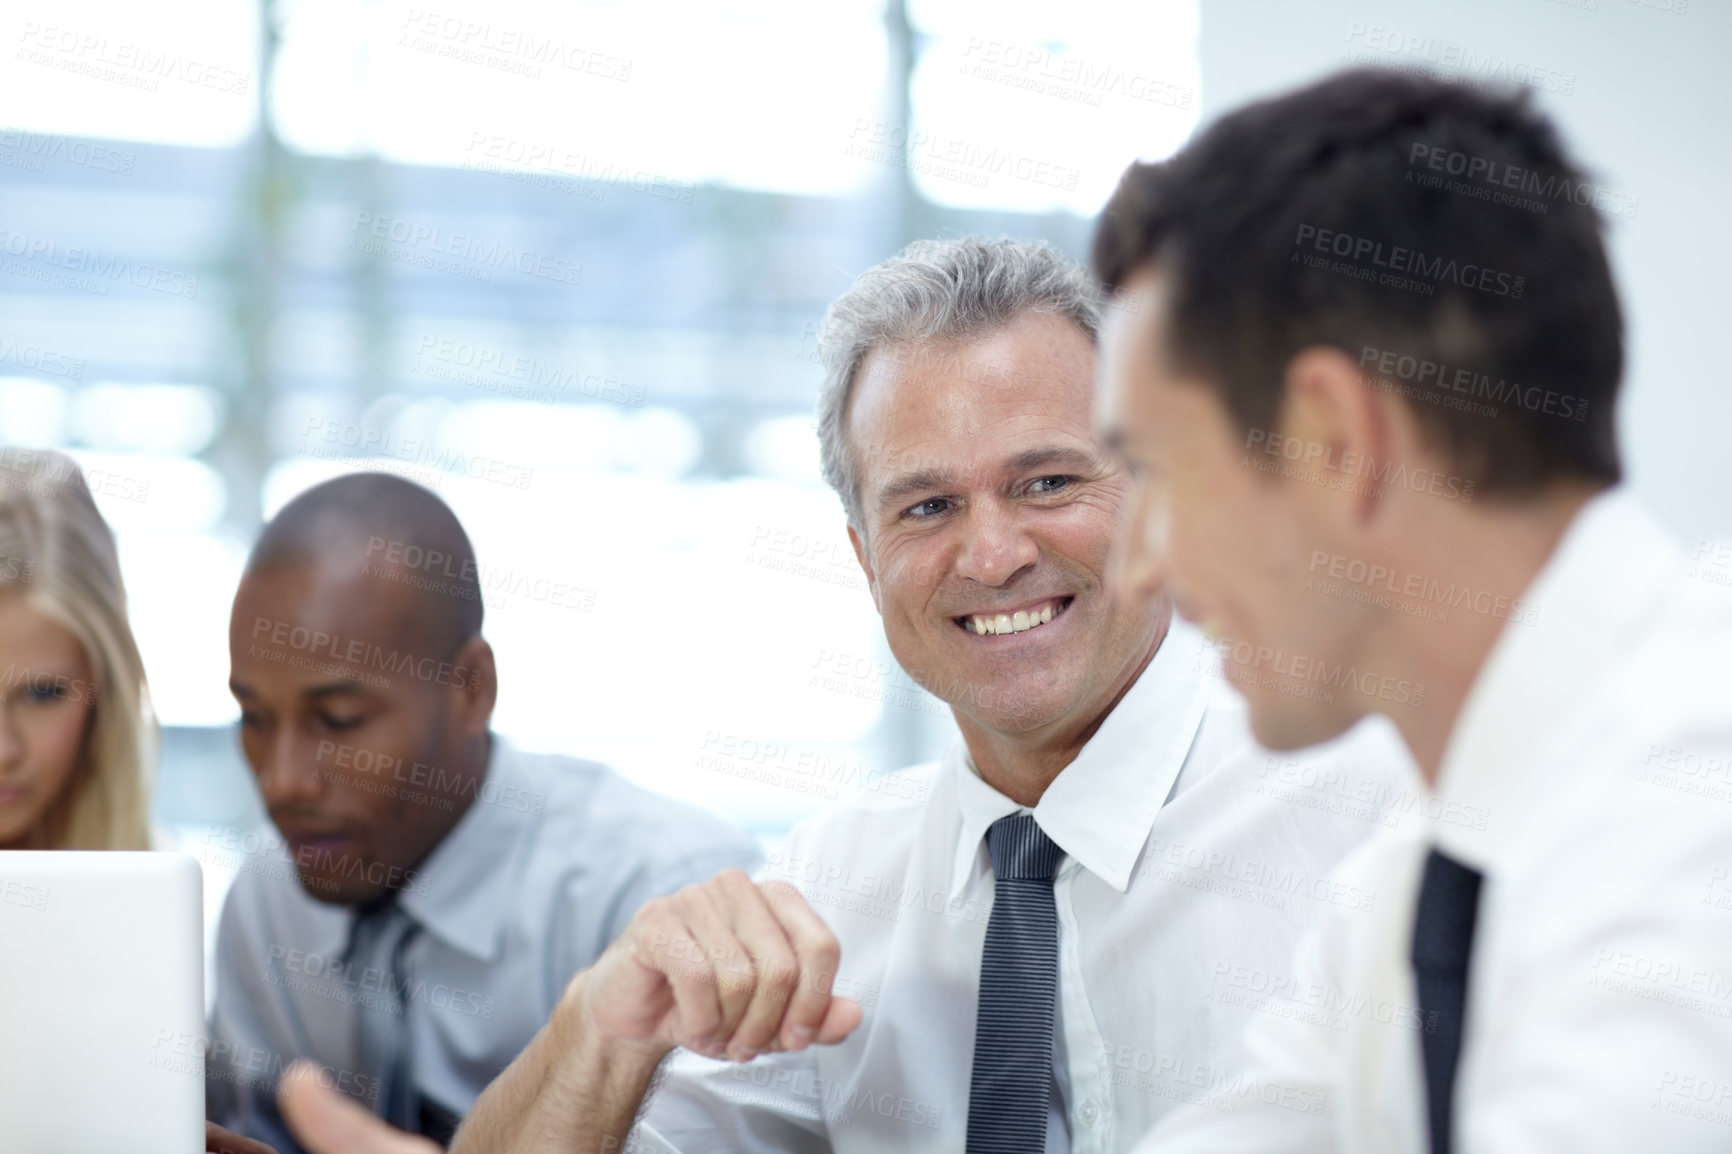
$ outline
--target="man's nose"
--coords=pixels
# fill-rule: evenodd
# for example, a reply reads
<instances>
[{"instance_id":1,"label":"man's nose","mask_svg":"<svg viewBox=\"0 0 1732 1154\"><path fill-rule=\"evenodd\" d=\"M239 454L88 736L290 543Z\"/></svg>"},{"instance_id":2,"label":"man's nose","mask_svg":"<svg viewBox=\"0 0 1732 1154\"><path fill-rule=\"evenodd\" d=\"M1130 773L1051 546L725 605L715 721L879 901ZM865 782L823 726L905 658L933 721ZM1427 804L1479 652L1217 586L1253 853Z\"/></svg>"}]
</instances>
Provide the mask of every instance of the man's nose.
<instances>
[{"instance_id":1,"label":"man's nose","mask_svg":"<svg viewBox=\"0 0 1732 1154\"><path fill-rule=\"evenodd\" d=\"M956 575L993 587L1002 586L1020 571L1037 563L1040 549L1018 511L998 502L981 502L971 506L965 515L963 526L964 540L956 562Z\"/></svg>"},{"instance_id":2,"label":"man's nose","mask_svg":"<svg viewBox=\"0 0 1732 1154\"><path fill-rule=\"evenodd\" d=\"M1166 592L1170 515L1165 490L1144 477L1134 484L1121 509L1108 569L1109 584L1115 596L1128 600L1148 601Z\"/></svg>"},{"instance_id":3,"label":"man's nose","mask_svg":"<svg viewBox=\"0 0 1732 1154\"><path fill-rule=\"evenodd\" d=\"M264 764L260 766L258 778L261 792L270 807L314 800L323 792L324 781L320 766L306 743L285 727L264 751Z\"/></svg>"}]
</instances>

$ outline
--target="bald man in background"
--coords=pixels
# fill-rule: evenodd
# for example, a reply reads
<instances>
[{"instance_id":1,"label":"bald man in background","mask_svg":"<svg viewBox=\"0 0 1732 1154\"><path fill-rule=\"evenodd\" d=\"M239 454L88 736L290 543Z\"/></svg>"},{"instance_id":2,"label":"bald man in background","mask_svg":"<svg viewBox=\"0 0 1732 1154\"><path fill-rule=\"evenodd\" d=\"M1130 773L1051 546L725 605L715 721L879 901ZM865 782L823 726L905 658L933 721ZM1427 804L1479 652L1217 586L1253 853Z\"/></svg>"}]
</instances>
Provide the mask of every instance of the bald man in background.
<instances>
[{"instance_id":1,"label":"bald man in background","mask_svg":"<svg viewBox=\"0 0 1732 1154\"><path fill-rule=\"evenodd\" d=\"M244 573L230 618L231 688L242 710L241 742L276 830L267 860L248 861L227 898L218 933L216 998L206 1056L209 1119L289 1153L299 1150L275 1110L274 1083L291 1061L309 1059L318 1076L396 1126L445 1143L474 1100L544 1025L570 978L594 960L644 902L733 867L751 871L760 859L753 840L700 811L633 787L599 764L516 752L489 732L498 681L491 647L481 635L483 611L475 554L458 520L436 495L384 474L353 474L322 484L294 500L265 528Z\"/></svg>"}]
</instances>

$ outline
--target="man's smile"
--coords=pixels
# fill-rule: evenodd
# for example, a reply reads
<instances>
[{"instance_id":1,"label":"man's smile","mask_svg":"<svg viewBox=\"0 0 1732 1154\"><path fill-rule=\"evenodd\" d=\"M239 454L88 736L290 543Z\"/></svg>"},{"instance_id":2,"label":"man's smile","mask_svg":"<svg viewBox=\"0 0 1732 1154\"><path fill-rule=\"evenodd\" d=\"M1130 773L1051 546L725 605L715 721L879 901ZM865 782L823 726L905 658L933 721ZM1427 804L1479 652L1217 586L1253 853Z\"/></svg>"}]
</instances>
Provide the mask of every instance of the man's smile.
<instances>
[{"instance_id":1,"label":"man's smile","mask_svg":"<svg viewBox=\"0 0 1732 1154\"><path fill-rule=\"evenodd\" d=\"M1074 595L1047 598L1013 608L1007 608L984 613L959 615L951 619L961 628L978 636L998 636L1025 632L1047 623L1062 615L1074 600Z\"/></svg>"}]
</instances>

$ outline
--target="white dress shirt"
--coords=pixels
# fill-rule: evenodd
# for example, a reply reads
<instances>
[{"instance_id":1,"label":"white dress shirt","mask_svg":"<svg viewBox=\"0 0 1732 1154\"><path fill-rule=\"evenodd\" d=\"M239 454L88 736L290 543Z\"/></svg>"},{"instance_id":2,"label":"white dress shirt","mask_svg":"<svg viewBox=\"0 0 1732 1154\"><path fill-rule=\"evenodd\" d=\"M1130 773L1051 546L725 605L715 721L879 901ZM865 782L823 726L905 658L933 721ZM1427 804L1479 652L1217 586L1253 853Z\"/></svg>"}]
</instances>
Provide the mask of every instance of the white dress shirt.
<instances>
[{"instance_id":1,"label":"white dress shirt","mask_svg":"<svg viewBox=\"0 0 1732 1154\"><path fill-rule=\"evenodd\" d=\"M415 1080L421 1094L459 1117L541 1029L570 978L599 954L645 901L730 868L755 869L763 858L753 839L699 810L635 787L599 764L516 751L495 738L487 777L474 802L400 893L400 903L422 928L405 953L406 1013ZM311 899L299 883L290 860L279 850L241 869L225 903L218 932L216 996L206 1055L208 1118L233 1130L274 1144L281 1154L297 1151L275 1110L274 1085L287 1063L304 1056L322 1065L330 1082L364 1099L377 1098L376 1072L357 1068L358 1016L369 1002L389 1004L380 973L341 964L355 912Z\"/></svg>"},{"instance_id":2,"label":"white dress shirt","mask_svg":"<svg viewBox=\"0 0 1732 1154\"><path fill-rule=\"evenodd\" d=\"M1455 1148L1463 1154L1699 1152L1732 1150L1732 763L1732 597L1705 583L1685 580L1683 552L1629 496L1614 492L1585 505L1523 600L1537 608L1532 626L1506 625L1470 690L1440 766L1437 797L1485 816L1484 821L1420 823L1376 837L1345 866L1353 877L1380 884L1391 896L1366 918L1326 914L1300 951L1291 998L1340 1018L1339 1028L1286 1015L1261 1017L1246 1039L1260 1079L1328 1102L1317 1116L1256 1102L1230 1117L1185 1111L1157 1130L1140 1150L1169 1154L1253 1150L1274 1154L1426 1154L1422 1050L1409 952L1420 873L1431 846L1483 872L1456 1087Z\"/></svg>"},{"instance_id":3,"label":"white dress shirt","mask_svg":"<svg viewBox=\"0 0 1732 1154\"><path fill-rule=\"evenodd\" d=\"M1392 730L1372 725L1300 759L1273 757L1251 741L1241 700L1219 677L1214 654L1194 628L1177 621L1153 660L1076 758L1053 782L1031 813L1065 853L1053 884L1060 939L1049 1151L1125 1150L1158 1118L1187 1100L1235 1110L1227 1053L1255 1007L1245 990L1284 963L1315 911L1338 904L1365 918L1385 900L1379 881L1357 889L1338 883L1333 869L1402 796L1417 798L1413 766ZM844 802L797 828L764 873L793 881L841 939L842 959L834 990L864 1004L864 1023L845 1043L735 1065L681 1052L634 1133L631 1149L695 1151L957 1151L966 1130L981 964L995 881L983 836L991 823L1020 809L978 777L959 740L943 762L918 769L903 797Z\"/></svg>"}]
</instances>

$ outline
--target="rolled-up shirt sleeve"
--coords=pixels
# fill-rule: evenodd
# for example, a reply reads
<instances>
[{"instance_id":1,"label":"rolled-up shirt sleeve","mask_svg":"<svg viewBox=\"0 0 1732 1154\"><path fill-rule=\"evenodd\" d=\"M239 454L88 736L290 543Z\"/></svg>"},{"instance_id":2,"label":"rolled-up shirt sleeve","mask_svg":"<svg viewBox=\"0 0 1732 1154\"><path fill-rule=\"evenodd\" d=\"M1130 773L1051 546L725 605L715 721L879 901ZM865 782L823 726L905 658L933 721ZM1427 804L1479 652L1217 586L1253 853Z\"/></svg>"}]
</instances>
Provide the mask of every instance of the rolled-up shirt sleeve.
<instances>
[{"instance_id":1,"label":"rolled-up shirt sleeve","mask_svg":"<svg viewBox=\"0 0 1732 1154\"><path fill-rule=\"evenodd\" d=\"M676 1154L821 1154L831 1149L824 1118L822 1085L811 1050L794 1053L765 1055L749 1063L720 1062L681 1050L670 1062L659 1085L632 1134L627 1150Z\"/></svg>"}]
</instances>

